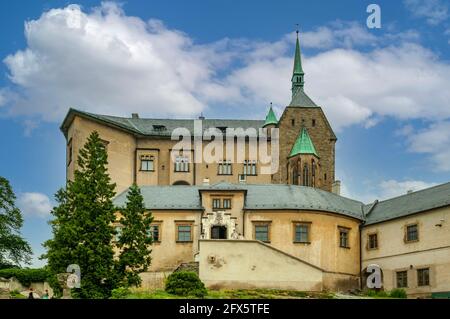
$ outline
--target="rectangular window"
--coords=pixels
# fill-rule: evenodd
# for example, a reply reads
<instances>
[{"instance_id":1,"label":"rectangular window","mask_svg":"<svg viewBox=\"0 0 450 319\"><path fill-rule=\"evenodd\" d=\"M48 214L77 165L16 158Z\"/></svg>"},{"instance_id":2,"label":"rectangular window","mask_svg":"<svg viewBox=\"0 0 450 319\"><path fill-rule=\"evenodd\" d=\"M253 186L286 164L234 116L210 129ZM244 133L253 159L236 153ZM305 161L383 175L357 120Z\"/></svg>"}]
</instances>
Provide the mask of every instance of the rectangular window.
<instances>
[{"instance_id":1,"label":"rectangular window","mask_svg":"<svg viewBox=\"0 0 450 319\"><path fill-rule=\"evenodd\" d=\"M418 225L416 224L412 224L414 225L408 225L406 228L406 242L418 241Z\"/></svg>"},{"instance_id":2,"label":"rectangular window","mask_svg":"<svg viewBox=\"0 0 450 319\"><path fill-rule=\"evenodd\" d=\"M189 160L187 157L181 156L177 156L175 160L174 169L175 172L189 172Z\"/></svg>"},{"instance_id":3,"label":"rectangular window","mask_svg":"<svg viewBox=\"0 0 450 319\"><path fill-rule=\"evenodd\" d=\"M316 123L316 120L314 119L312 119L312 127L315 127Z\"/></svg>"},{"instance_id":4,"label":"rectangular window","mask_svg":"<svg viewBox=\"0 0 450 319\"><path fill-rule=\"evenodd\" d=\"M231 209L231 199L223 199L223 208L226 209Z\"/></svg>"},{"instance_id":5,"label":"rectangular window","mask_svg":"<svg viewBox=\"0 0 450 319\"><path fill-rule=\"evenodd\" d=\"M340 227L339 230L339 243L340 247L345 248L349 248L349 229L347 228Z\"/></svg>"},{"instance_id":6,"label":"rectangular window","mask_svg":"<svg viewBox=\"0 0 450 319\"><path fill-rule=\"evenodd\" d=\"M310 225L305 223L300 223L295 225L295 242L298 243L310 243L309 236Z\"/></svg>"},{"instance_id":7,"label":"rectangular window","mask_svg":"<svg viewBox=\"0 0 450 319\"><path fill-rule=\"evenodd\" d=\"M397 289L398 288L407 288L408 286L407 275L407 271L398 271L400 272L396 272Z\"/></svg>"},{"instance_id":8,"label":"rectangular window","mask_svg":"<svg viewBox=\"0 0 450 319\"><path fill-rule=\"evenodd\" d=\"M218 168L218 175L232 175L232 166L231 161L227 160L222 160L224 161L219 161Z\"/></svg>"},{"instance_id":9,"label":"rectangular window","mask_svg":"<svg viewBox=\"0 0 450 319\"><path fill-rule=\"evenodd\" d=\"M257 224L259 225L255 225L255 239L261 241L265 242L269 242L269 225L267 224Z\"/></svg>"},{"instance_id":10,"label":"rectangular window","mask_svg":"<svg viewBox=\"0 0 450 319\"><path fill-rule=\"evenodd\" d=\"M155 224L150 226L148 230L148 236L153 239L151 240L154 242L160 242L160 225Z\"/></svg>"},{"instance_id":11,"label":"rectangular window","mask_svg":"<svg viewBox=\"0 0 450 319\"><path fill-rule=\"evenodd\" d=\"M245 160L244 163L244 170L243 174L246 175L254 176L257 175L256 162L256 160Z\"/></svg>"},{"instance_id":12,"label":"rectangular window","mask_svg":"<svg viewBox=\"0 0 450 319\"><path fill-rule=\"evenodd\" d=\"M141 171L154 171L154 158L151 156L142 156L141 159Z\"/></svg>"},{"instance_id":13,"label":"rectangular window","mask_svg":"<svg viewBox=\"0 0 450 319\"><path fill-rule=\"evenodd\" d=\"M177 241L180 242L191 242L192 240L192 226L190 225L177 225Z\"/></svg>"},{"instance_id":14,"label":"rectangular window","mask_svg":"<svg viewBox=\"0 0 450 319\"><path fill-rule=\"evenodd\" d=\"M368 249L377 249L378 247L378 241L377 234L369 234L368 237Z\"/></svg>"},{"instance_id":15,"label":"rectangular window","mask_svg":"<svg viewBox=\"0 0 450 319\"><path fill-rule=\"evenodd\" d=\"M417 272L418 282L418 286L429 286L429 268L425 268L423 269L418 269Z\"/></svg>"},{"instance_id":16,"label":"rectangular window","mask_svg":"<svg viewBox=\"0 0 450 319\"><path fill-rule=\"evenodd\" d=\"M219 199L215 198L214 200L213 198L213 209L220 209L221 207L221 199Z\"/></svg>"}]
</instances>

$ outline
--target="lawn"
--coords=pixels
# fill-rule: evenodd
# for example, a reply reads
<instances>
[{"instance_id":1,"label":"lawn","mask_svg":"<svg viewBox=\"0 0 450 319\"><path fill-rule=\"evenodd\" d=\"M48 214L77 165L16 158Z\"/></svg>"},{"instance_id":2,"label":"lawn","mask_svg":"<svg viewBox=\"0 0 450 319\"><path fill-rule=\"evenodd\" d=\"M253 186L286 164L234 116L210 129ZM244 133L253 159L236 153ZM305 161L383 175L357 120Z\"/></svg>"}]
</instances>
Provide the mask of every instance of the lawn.
<instances>
[{"instance_id":1,"label":"lawn","mask_svg":"<svg viewBox=\"0 0 450 319\"><path fill-rule=\"evenodd\" d=\"M297 291L287 290L263 289L241 289L239 290L208 290L208 293L205 299L301 299L308 298L329 299L334 298L334 293L318 292L317 293ZM126 299L185 299L186 297L182 297L170 294L162 290L153 290L155 291L139 292L134 292L120 297ZM197 297L187 297L190 299L197 299Z\"/></svg>"}]
</instances>

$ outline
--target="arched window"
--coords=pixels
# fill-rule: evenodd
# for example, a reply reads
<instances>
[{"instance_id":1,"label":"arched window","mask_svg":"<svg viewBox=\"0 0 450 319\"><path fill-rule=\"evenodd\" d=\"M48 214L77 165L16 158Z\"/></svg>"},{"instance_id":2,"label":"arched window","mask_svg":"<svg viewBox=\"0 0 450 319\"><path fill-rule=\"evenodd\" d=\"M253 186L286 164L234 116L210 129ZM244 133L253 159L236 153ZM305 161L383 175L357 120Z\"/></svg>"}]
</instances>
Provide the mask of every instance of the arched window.
<instances>
[{"instance_id":1,"label":"arched window","mask_svg":"<svg viewBox=\"0 0 450 319\"><path fill-rule=\"evenodd\" d=\"M298 185L298 169L297 165L294 165L293 169L292 170L292 184L294 185Z\"/></svg>"},{"instance_id":2,"label":"arched window","mask_svg":"<svg viewBox=\"0 0 450 319\"><path fill-rule=\"evenodd\" d=\"M303 168L303 185L305 186L309 186L309 169L307 164L305 163L304 167Z\"/></svg>"}]
</instances>

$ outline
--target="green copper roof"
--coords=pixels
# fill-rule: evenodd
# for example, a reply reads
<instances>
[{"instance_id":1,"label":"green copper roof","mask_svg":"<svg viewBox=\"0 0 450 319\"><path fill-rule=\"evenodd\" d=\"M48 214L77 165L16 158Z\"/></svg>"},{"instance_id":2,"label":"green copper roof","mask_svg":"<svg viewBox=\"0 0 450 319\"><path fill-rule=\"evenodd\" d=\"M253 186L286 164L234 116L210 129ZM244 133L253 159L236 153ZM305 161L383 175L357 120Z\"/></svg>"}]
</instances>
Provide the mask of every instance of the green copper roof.
<instances>
[{"instance_id":1,"label":"green copper roof","mask_svg":"<svg viewBox=\"0 0 450 319\"><path fill-rule=\"evenodd\" d=\"M318 158L318 155L316 151L313 143L308 133L306 128L303 128L296 141L291 151L290 156L294 156L300 154L313 154L317 156Z\"/></svg>"},{"instance_id":2,"label":"green copper roof","mask_svg":"<svg viewBox=\"0 0 450 319\"><path fill-rule=\"evenodd\" d=\"M294 62L293 74L304 74L302 67L301 57L301 53L298 35L298 31L297 33L296 46Z\"/></svg>"},{"instance_id":3,"label":"green copper roof","mask_svg":"<svg viewBox=\"0 0 450 319\"><path fill-rule=\"evenodd\" d=\"M263 126L264 127L271 124L277 125L278 123L278 121L274 112L272 108L272 106L270 106L270 108L266 117L265 122Z\"/></svg>"}]
</instances>

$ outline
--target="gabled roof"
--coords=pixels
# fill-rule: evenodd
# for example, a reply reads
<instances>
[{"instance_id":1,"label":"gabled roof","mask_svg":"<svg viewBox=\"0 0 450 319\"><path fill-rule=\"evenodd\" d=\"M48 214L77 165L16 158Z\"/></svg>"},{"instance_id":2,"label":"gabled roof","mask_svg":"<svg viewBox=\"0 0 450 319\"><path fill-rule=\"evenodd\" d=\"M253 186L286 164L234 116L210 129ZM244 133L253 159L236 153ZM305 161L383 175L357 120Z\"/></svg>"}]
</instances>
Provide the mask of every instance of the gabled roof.
<instances>
[{"instance_id":1,"label":"gabled roof","mask_svg":"<svg viewBox=\"0 0 450 319\"><path fill-rule=\"evenodd\" d=\"M294 144L289 156L290 157L301 154L311 154L316 156L319 157L317 153L313 143L305 127L303 127L295 143Z\"/></svg>"},{"instance_id":2,"label":"gabled roof","mask_svg":"<svg viewBox=\"0 0 450 319\"><path fill-rule=\"evenodd\" d=\"M274 112L272 108L272 106L270 106L270 108L266 117L265 120L263 127L267 126L268 125L272 125L270 124L277 125L278 123L278 121Z\"/></svg>"},{"instance_id":3,"label":"gabled roof","mask_svg":"<svg viewBox=\"0 0 450 319\"><path fill-rule=\"evenodd\" d=\"M71 108L65 118L60 128L66 136L71 123L76 115L86 118L111 126L115 127L140 136L161 136L170 137L174 129L182 127L182 128L186 128L194 135L194 119L161 119L139 118L130 118L113 116L96 114L82 111ZM206 119L202 121L203 129L212 128L242 128L245 130L249 128L254 128L258 131L264 125L264 121L260 120L220 119Z\"/></svg>"},{"instance_id":4,"label":"gabled roof","mask_svg":"<svg viewBox=\"0 0 450 319\"><path fill-rule=\"evenodd\" d=\"M450 183L446 183L422 190L410 193L397 197L374 203L369 211L369 205L365 205L364 210L368 213L366 217L366 225L377 223L410 215L429 210L450 205Z\"/></svg>"}]
</instances>

